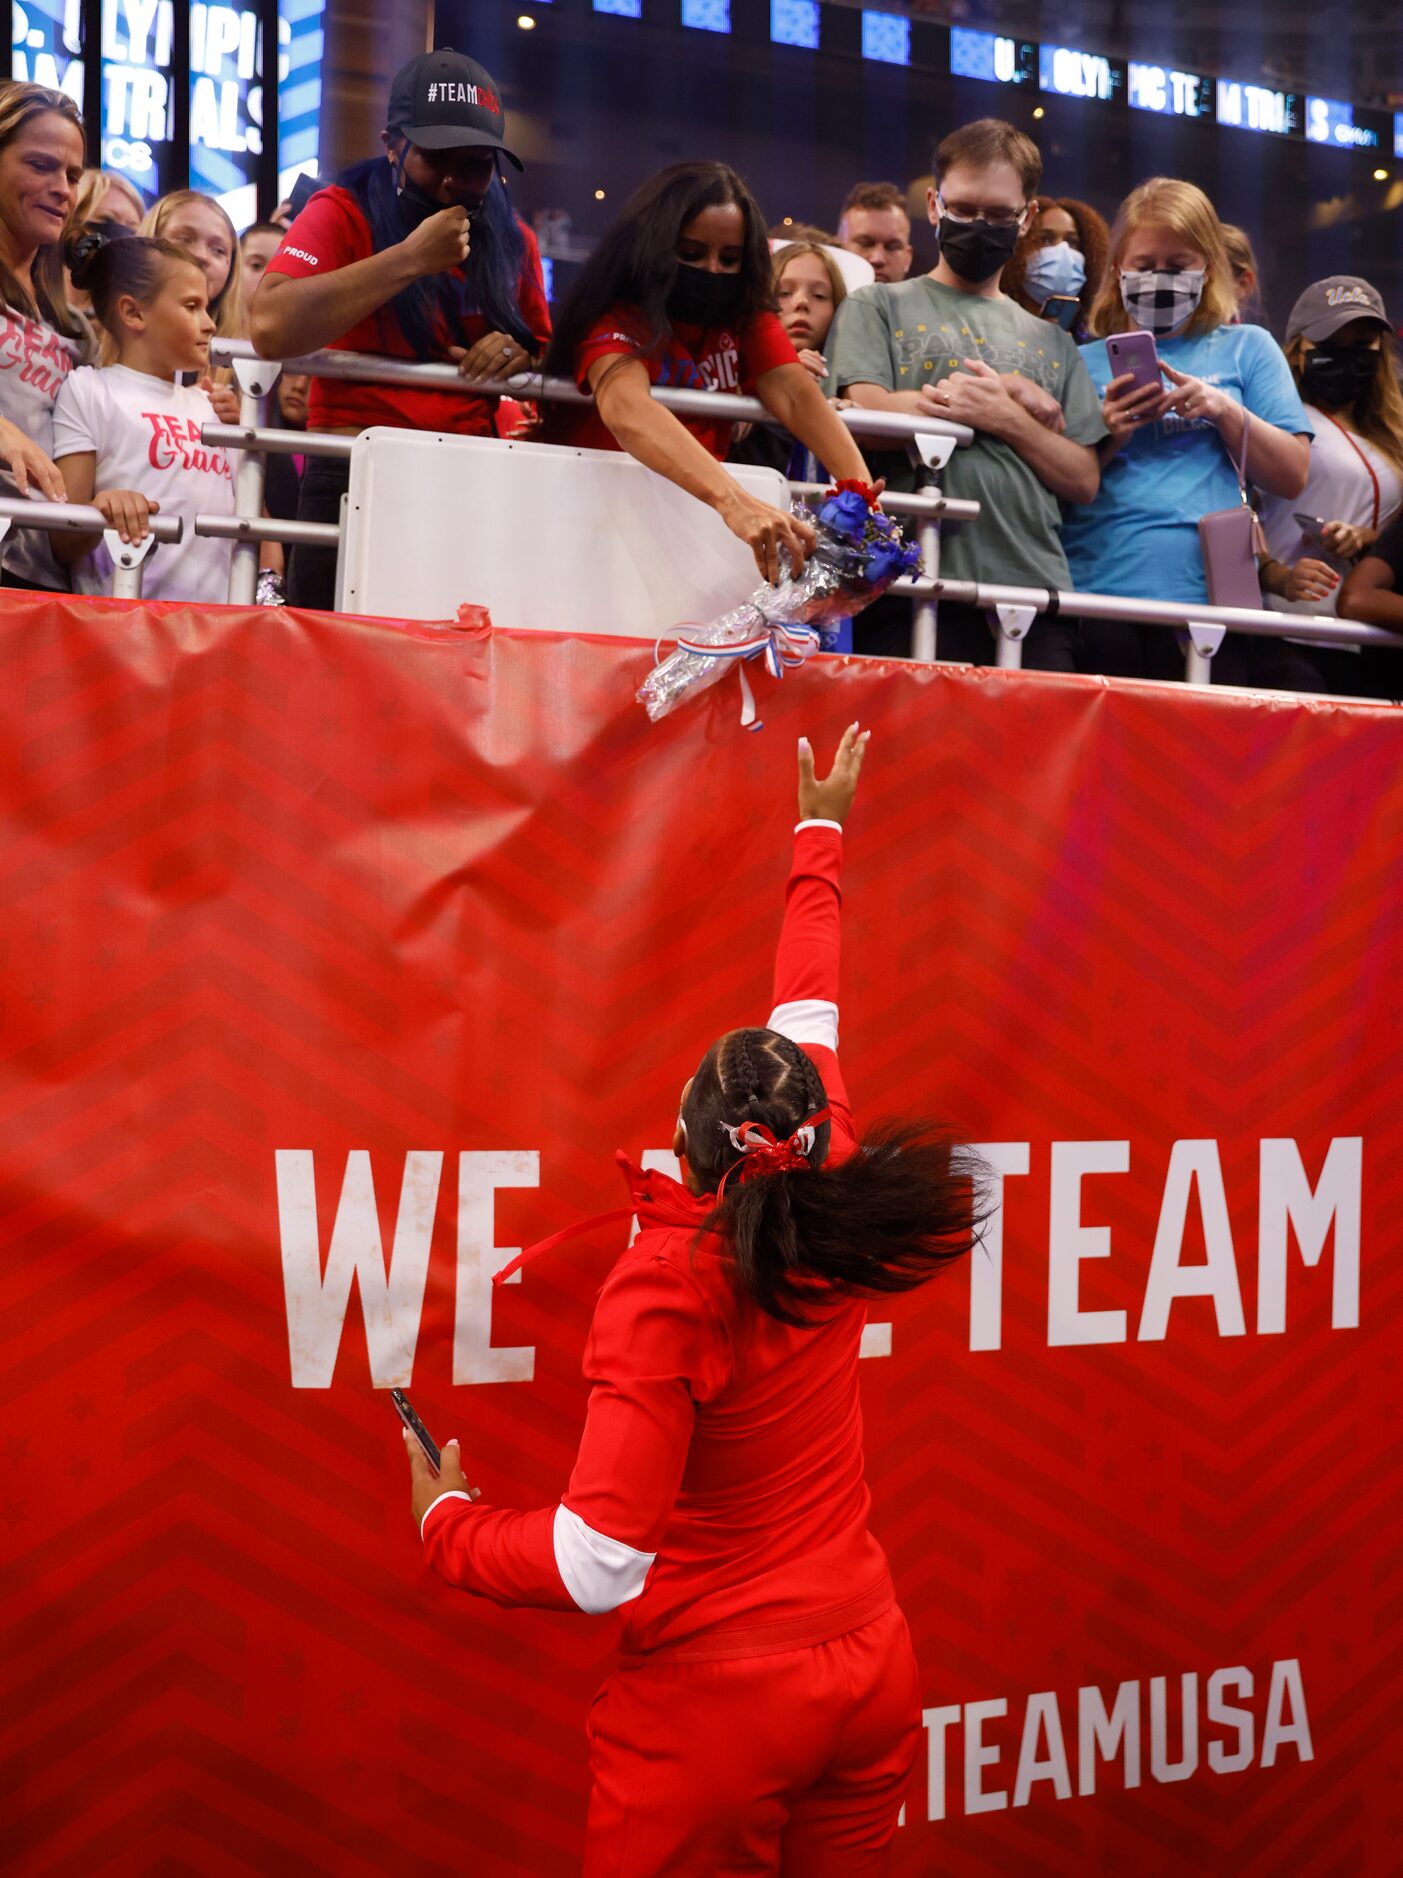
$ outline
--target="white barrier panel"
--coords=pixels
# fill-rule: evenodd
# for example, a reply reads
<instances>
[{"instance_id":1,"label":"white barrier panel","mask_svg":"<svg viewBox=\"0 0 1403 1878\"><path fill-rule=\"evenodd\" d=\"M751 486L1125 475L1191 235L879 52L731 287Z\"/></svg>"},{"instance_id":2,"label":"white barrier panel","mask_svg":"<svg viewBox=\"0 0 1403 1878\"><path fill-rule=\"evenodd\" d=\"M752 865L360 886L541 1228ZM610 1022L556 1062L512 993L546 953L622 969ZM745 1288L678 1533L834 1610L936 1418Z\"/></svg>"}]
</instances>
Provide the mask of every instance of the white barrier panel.
<instances>
[{"instance_id":1,"label":"white barrier panel","mask_svg":"<svg viewBox=\"0 0 1403 1878\"><path fill-rule=\"evenodd\" d=\"M451 618L464 601L488 607L494 623L505 627L655 638L686 622L704 622L742 602L759 582L752 554L708 507L622 453L372 427L354 440L342 560L341 608L350 612L427 619ZM727 466L742 488L776 506L788 506L787 484L775 470Z\"/></svg>"}]
</instances>

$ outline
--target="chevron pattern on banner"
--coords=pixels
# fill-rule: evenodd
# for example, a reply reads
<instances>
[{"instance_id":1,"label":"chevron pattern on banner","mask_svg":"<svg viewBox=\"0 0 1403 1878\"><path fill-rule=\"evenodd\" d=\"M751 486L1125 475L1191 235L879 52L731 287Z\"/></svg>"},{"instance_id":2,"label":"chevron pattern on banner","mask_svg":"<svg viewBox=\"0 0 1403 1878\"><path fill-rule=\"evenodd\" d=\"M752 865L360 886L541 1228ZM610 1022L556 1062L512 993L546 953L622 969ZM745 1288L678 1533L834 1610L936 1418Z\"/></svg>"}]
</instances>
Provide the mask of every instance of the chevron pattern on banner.
<instances>
[{"instance_id":1,"label":"chevron pattern on banner","mask_svg":"<svg viewBox=\"0 0 1403 1878\"><path fill-rule=\"evenodd\" d=\"M486 1277L514 1248L619 1200L611 1153L666 1150L680 1088L714 1034L765 1017L802 731L825 753L853 717L875 732L847 847L843 1054L859 1120L924 1110L963 1125L1002 1168L1004 1205L984 1252L919 1295L875 1312L863 1381L874 1514L921 1657L927 1746L897 1838L897 1873L1314 1877L1403 1867L1397 1696L1403 1664L1398 1347L1403 1316L1403 715L1380 707L825 658L764 691L765 734L740 736L730 684L652 728L631 696L650 659L640 645L275 612L11 596L0 611L0 1234L2 1238L0 1864L25 1878L169 1874L516 1878L577 1865L587 1785L584 1713L613 1656L614 1621L502 1610L451 1592L422 1568L389 1386L403 1383L439 1440L456 1434L486 1499L528 1507L557 1500L584 1409L579 1363L594 1293L626 1235L614 1228L560 1249L491 1299Z\"/></svg>"}]
</instances>

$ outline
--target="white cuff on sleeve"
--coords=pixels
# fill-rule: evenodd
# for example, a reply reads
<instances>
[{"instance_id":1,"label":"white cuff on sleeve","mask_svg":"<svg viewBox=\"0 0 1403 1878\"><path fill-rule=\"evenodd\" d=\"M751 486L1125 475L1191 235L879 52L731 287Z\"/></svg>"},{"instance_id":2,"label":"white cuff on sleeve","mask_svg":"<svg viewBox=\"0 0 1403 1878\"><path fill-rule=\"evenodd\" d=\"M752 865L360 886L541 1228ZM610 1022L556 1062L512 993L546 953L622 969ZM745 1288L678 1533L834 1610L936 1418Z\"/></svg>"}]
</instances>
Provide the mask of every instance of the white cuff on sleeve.
<instances>
[{"instance_id":1,"label":"white cuff on sleeve","mask_svg":"<svg viewBox=\"0 0 1403 1878\"><path fill-rule=\"evenodd\" d=\"M838 1051L839 1006L835 1003L814 998L781 1003L771 1012L767 1026L799 1045L817 1045Z\"/></svg>"},{"instance_id":2,"label":"white cuff on sleeve","mask_svg":"<svg viewBox=\"0 0 1403 1878\"><path fill-rule=\"evenodd\" d=\"M566 1589L580 1610L593 1614L610 1611L639 1597L656 1554L646 1554L595 1531L562 1503L556 1510L553 1531L555 1561Z\"/></svg>"},{"instance_id":3,"label":"white cuff on sleeve","mask_svg":"<svg viewBox=\"0 0 1403 1878\"><path fill-rule=\"evenodd\" d=\"M460 1490L447 1490L436 1498L425 1511L420 1523L420 1534L422 1542L425 1523L430 1515L436 1508L450 1500L463 1500L471 1504L471 1497L467 1492Z\"/></svg>"},{"instance_id":4,"label":"white cuff on sleeve","mask_svg":"<svg viewBox=\"0 0 1403 1878\"><path fill-rule=\"evenodd\" d=\"M829 828L841 832L842 824L834 820L821 818L810 818L799 821L796 825L794 832L797 833L806 828Z\"/></svg>"}]
</instances>

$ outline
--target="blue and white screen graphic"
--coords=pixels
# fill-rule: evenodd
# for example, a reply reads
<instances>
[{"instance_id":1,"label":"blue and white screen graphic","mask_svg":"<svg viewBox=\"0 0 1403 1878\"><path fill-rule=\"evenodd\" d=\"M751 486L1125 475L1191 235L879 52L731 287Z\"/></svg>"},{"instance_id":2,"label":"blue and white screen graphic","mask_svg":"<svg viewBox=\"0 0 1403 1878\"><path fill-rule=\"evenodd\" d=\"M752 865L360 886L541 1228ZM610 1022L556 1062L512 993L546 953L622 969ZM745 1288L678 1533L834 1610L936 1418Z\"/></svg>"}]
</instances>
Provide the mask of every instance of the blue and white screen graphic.
<instances>
[{"instance_id":1,"label":"blue and white screen graphic","mask_svg":"<svg viewBox=\"0 0 1403 1878\"><path fill-rule=\"evenodd\" d=\"M1107 101L1115 97L1119 89L1121 74L1119 69L1109 58L1067 47L1043 45L1040 49L1039 70L1040 87L1044 91L1066 96Z\"/></svg>"},{"instance_id":2,"label":"blue and white screen graphic","mask_svg":"<svg viewBox=\"0 0 1403 1878\"><path fill-rule=\"evenodd\" d=\"M1219 79L1217 86L1217 119L1220 124L1282 136L1290 135L1297 127L1294 95L1264 87Z\"/></svg>"},{"instance_id":3,"label":"blue and white screen graphic","mask_svg":"<svg viewBox=\"0 0 1403 1878\"><path fill-rule=\"evenodd\" d=\"M263 57L260 22L256 8L194 2L190 15L191 79L190 148L190 187L218 198L238 230L257 219L257 178L262 147ZM139 0L126 0L130 9L137 12Z\"/></svg>"},{"instance_id":4,"label":"blue and white screen graphic","mask_svg":"<svg viewBox=\"0 0 1403 1878\"><path fill-rule=\"evenodd\" d=\"M1355 124L1353 106L1348 103L1311 96L1306 99L1305 135L1308 140L1336 147L1378 149L1381 139L1374 130Z\"/></svg>"},{"instance_id":5,"label":"blue and white screen graphic","mask_svg":"<svg viewBox=\"0 0 1403 1878\"><path fill-rule=\"evenodd\" d=\"M793 46L813 50L818 49L820 41L820 11L819 0L771 0L770 17L770 37L773 43Z\"/></svg>"},{"instance_id":6,"label":"blue and white screen graphic","mask_svg":"<svg viewBox=\"0 0 1403 1878\"><path fill-rule=\"evenodd\" d=\"M1213 79L1156 65L1131 61L1128 66L1127 101L1131 107L1169 115L1192 118L1212 118L1214 109Z\"/></svg>"},{"instance_id":7,"label":"blue and white screen graphic","mask_svg":"<svg viewBox=\"0 0 1403 1878\"><path fill-rule=\"evenodd\" d=\"M729 33L731 29L729 0L681 0L681 22L684 27L720 33Z\"/></svg>"},{"instance_id":8,"label":"blue and white screen graphic","mask_svg":"<svg viewBox=\"0 0 1403 1878\"><path fill-rule=\"evenodd\" d=\"M279 0L278 199L285 200L298 177L318 173L319 125L322 90L321 73L325 38L323 28L324 0Z\"/></svg>"},{"instance_id":9,"label":"blue and white screen graphic","mask_svg":"<svg viewBox=\"0 0 1403 1878\"><path fill-rule=\"evenodd\" d=\"M170 144L172 130L169 76L173 59L174 18L171 0L103 0L101 15L101 166L123 174L149 202L171 189L184 186L187 178L173 174Z\"/></svg>"},{"instance_id":10,"label":"blue and white screen graphic","mask_svg":"<svg viewBox=\"0 0 1403 1878\"><path fill-rule=\"evenodd\" d=\"M18 81L36 83L65 93L81 108L83 100L82 23L81 0L27 0L12 6L12 77Z\"/></svg>"},{"instance_id":11,"label":"blue and white screen graphic","mask_svg":"<svg viewBox=\"0 0 1403 1878\"><path fill-rule=\"evenodd\" d=\"M1008 84L1030 83L1035 75L1034 48L1030 42L1023 42L1007 37L960 27L952 27L950 34L950 72L955 76Z\"/></svg>"},{"instance_id":12,"label":"blue and white screen graphic","mask_svg":"<svg viewBox=\"0 0 1403 1878\"><path fill-rule=\"evenodd\" d=\"M861 43L862 58L873 61L902 65L910 65L910 20L903 16L876 11L864 10L862 14Z\"/></svg>"}]
</instances>

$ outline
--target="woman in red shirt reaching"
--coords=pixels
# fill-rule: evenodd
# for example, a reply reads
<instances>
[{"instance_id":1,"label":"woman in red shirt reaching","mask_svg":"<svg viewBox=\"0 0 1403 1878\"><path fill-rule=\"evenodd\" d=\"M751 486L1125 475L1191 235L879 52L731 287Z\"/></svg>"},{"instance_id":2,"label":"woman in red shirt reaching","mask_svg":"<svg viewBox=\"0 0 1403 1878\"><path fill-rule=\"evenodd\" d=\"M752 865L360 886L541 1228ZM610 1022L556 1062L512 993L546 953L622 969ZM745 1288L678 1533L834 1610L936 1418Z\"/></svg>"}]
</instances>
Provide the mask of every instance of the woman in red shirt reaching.
<instances>
[{"instance_id":1,"label":"woman in red shirt reaching","mask_svg":"<svg viewBox=\"0 0 1403 1878\"><path fill-rule=\"evenodd\" d=\"M625 451L715 509L731 531L751 547L762 577L773 582L781 575L780 549L788 550L797 570L814 544L811 527L743 490L722 465L734 428L729 420L675 415L651 399L650 386L752 394L839 479L869 480L862 454L794 350L774 310L773 273L764 219L747 186L733 170L718 162L688 162L664 168L638 191L590 256L560 308L545 373L571 378L595 399L592 407L549 406L544 432L545 441Z\"/></svg>"},{"instance_id":2,"label":"woman in red shirt reaching","mask_svg":"<svg viewBox=\"0 0 1403 1878\"><path fill-rule=\"evenodd\" d=\"M852 804L867 737L846 731L830 776L818 781L807 742L800 742L799 820L768 1025L729 1031L710 1047L683 1091L674 1147L685 1158L686 1184L624 1164L641 1231L611 1270L598 1297L583 1366L591 1387L580 1451L561 1503L535 1512L496 1510L477 1503L450 1442L437 1479L412 1441L413 1505L428 1560L449 1583L501 1603L597 1613L627 1607L620 1663L590 1710L591 1790L584 1869L588 1878L715 1878L775 1871L807 1878L883 1873L919 1745L921 1702L912 1647L883 1552L869 1531L857 1365L867 1299L916 1287L972 1247L985 1206L977 1168L961 1142L927 1125L889 1126L858 1141L837 1057L841 825Z\"/></svg>"}]
</instances>

